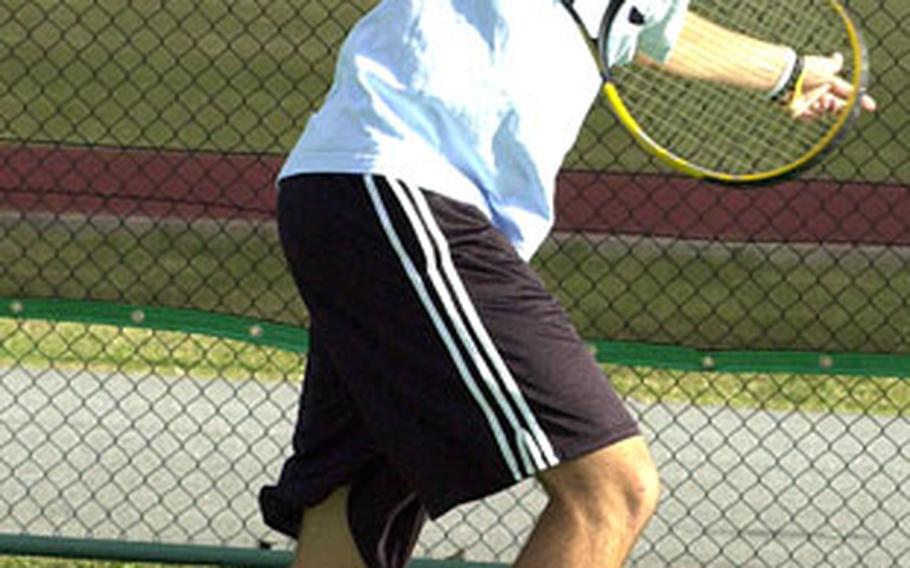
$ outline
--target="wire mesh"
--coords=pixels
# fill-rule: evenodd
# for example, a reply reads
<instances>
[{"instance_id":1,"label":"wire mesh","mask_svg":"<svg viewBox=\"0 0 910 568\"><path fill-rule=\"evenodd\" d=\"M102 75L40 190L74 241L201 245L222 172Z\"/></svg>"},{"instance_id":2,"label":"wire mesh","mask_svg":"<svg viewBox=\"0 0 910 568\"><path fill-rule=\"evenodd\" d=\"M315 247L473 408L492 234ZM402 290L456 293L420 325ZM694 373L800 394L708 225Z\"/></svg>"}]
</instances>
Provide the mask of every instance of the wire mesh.
<instances>
[{"instance_id":1,"label":"wire mesh","mask_svg":"<svg viewBox=\"0 0 910 568\"><path fill-rule=\"evenodd\" d=\"M287 450L305 354L257 339L271 325L306 328L307 317L282 260L273 225L274 177L283 156L328 88L339 41L370 2L232 0L228 2L3 0L0 4L0 314L0 534L283 549L289 544L262 526L254 498L259 486L273 480ZM835 153L797 179L745 193L669 176L642 154L601 105L595 105L559 179L557 228L533 262L586 337L635 356L606 358L605 367L647 431L665 486L661 506L633 556L635 566L910 566L910 455L910 387L906 381L910 339L910 99L910 5L900 0L855 0L848 5L862 23L874 70L872 88L882 110L864 120ZM457 510L425 529L417 551L422 557L508 562L515 557L545 499L532 482ZM155 309L184 313L182 324L152 325ZM660 347L688 348L691 358L673 363ZM190 325L218 316L243 318L220 327Z\"/></svg>"}]
</instances>

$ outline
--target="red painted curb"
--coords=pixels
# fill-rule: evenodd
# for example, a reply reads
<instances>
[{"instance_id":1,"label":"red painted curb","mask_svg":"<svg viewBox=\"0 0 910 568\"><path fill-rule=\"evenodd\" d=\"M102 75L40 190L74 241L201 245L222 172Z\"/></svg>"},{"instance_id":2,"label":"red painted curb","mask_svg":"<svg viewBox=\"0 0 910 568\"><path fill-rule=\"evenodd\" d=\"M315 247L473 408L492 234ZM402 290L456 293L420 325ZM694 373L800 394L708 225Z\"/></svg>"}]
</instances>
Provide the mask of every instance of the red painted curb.
<instances>
[{"instance_id":1,"label":"red painted curb","mask_svg":"<svg viewBox=\"0 0 910 568\"><path fill-rule=\"evenodd\" d=\"M828 242L893 245L910 245L910 186L817 180L796 180L745 190L674 176L572 172L565 175L560 184L557 203L559 214L557 225L559 229L684 238L744 241Z\"/></svg>"},{"instance_id":2,"label":"red painted curb","mask_svg":"<svg viewBox=\"0 0 910 568\"><path fill-rule=\"evenodd\" d=\"M203 218L271 218L275 203L274 177L281 162L280 156L86 148L20 147L0 149L0 208L61 213L140 215L152 217Z\"/></svg>"},{"instance_id":3,"label":"red painted curb","mask_svg":"<svg viewBox=\"0 0 910 568\"><path fill-rule=\"evenodd\" d=\"M559 177L557 230L686 238L745 241L830 242L893 245L910 245L910 186L814 180L800 180L744 191L675 176L567 171ZM28 146L24 147L0 147L0 209L85 214L137 215L159 217L271 219L275 204L274 178L282 161L282 156L227 153Z\"/></svg>"}]
</instances>

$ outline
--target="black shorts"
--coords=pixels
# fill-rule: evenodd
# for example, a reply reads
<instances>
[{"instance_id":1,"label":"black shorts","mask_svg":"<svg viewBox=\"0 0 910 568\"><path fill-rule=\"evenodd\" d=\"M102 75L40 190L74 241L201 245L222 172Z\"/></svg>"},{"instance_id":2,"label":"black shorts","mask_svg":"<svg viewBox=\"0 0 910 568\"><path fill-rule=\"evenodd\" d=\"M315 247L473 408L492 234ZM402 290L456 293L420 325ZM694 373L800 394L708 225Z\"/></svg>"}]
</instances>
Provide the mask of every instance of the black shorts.
<instances>
[{"instance_id":1,"label":"black shorts","mask_svg":"<svg viewBox=\"0 0 910 568\"><path fill-rule=\"evenodd\" d=\"M476 208L388 178L356 175L301 175L282 181L277 215L282 246L311 318L311 342L293 448L276 485L263 488L260 499L266 524L292 537L298 534L302 510L319 502L340 486L350 485L349 517L357 544L370 566L403 566L426 515L437 517L458 504L490 495L540 471L637 434L637 426L563 310L507 240Z\"/></svg>"}]
</instances>

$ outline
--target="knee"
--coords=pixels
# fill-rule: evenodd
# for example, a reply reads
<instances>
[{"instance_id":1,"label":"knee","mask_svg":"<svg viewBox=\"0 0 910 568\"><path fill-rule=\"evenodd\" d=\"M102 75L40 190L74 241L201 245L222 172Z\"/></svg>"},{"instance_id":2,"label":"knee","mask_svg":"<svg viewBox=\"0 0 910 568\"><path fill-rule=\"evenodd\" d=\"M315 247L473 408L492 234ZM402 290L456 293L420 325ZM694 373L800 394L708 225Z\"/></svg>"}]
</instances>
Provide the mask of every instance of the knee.
<instances>
[{"instance_id":1,"label":"knee","mask_svg":"<svg viewBox=\"0 0 910 568\"><path fill-rule=\"evenodd\" d=\"M626 499L637 531L645 525L655 512L660 498L660 478L655 464L649 455L646 463L636 464L623 482L626 494Z\"/></svg>"},{"instance_id":2,"label":"knee","mask_svg":"<svg viewBox=\"0 0 910 568\"><path fill-rule=\"evenodd\" d=\"M566 462L541 476L541 480L550 498L551 503L577 522L589 526L623 529L636 534L641 531L656 510L660 495L660 481L658 471L643 440L638 437L624 441L571 462Z\"/></svg>"}]
</instances>

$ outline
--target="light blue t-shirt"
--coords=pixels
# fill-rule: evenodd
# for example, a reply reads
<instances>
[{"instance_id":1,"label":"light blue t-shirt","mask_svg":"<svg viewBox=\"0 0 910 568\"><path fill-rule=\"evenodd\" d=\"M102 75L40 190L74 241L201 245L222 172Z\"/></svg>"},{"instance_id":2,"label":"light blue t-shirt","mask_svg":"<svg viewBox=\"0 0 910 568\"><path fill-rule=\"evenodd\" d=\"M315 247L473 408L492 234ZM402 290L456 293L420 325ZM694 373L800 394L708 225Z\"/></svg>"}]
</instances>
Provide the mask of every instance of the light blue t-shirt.
<instances>
[{"instance_id":1,"label":"light blue t-shirt","mask_svg":"<svg viewBox=\"0 0 910 568\"><path fill-rule=\"evenodd\" d=\"M302 173L371 173L389 176L478 207L508 237L522 257L529 260L553 225L555 177L600 87L601 79L594 59L574 20L559 0L383 0L354 26L342 47L331 88L321 109L313 115L281 170L280 178ZM658 61L666 58L680 26L686 0L626 0L620 14L634 6L645 18L644 24L617 25L616 64L626 63L639 48ZM608 0L576 0L575 6L586 28L595 36Z\"/></svg>"}]
</instances>

